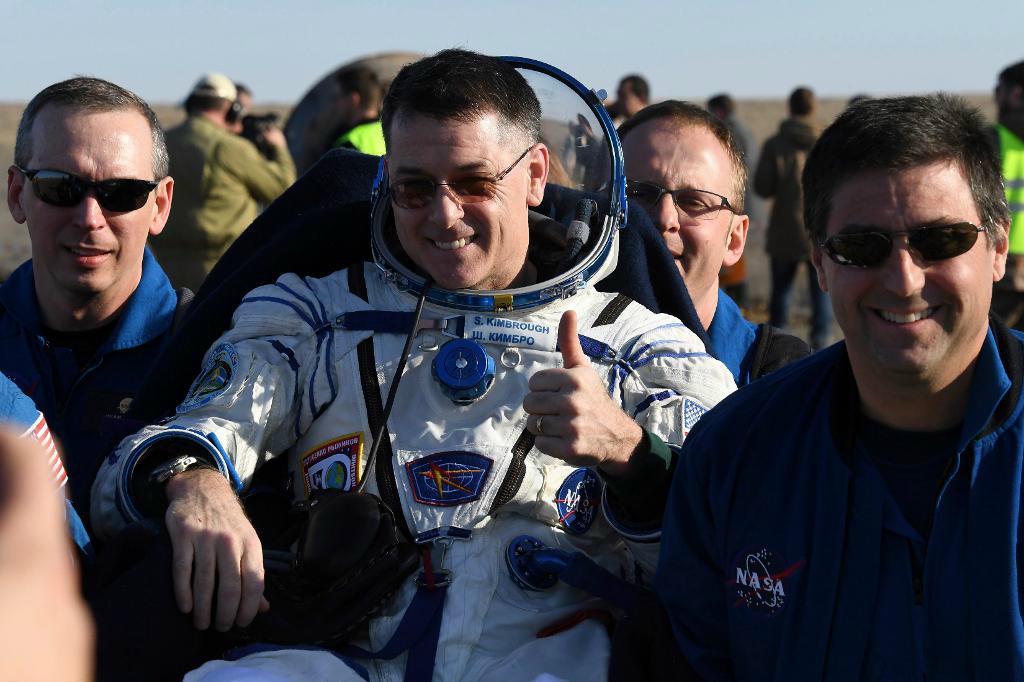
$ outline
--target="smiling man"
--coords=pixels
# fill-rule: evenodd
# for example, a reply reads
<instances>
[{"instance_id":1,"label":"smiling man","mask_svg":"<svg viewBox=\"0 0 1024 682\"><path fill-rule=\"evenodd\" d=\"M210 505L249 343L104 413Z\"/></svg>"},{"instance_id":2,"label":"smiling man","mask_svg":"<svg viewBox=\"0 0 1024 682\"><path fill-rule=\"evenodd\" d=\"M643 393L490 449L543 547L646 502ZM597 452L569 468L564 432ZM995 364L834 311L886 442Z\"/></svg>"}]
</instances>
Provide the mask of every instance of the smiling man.
<instances>
[{"instance_id":1,"label":"smiling man","mask_svg":"<svg viewBox=\"0 0 1024 682\"><path fill-rule=\"evenodd\" d=\"M1020 597L1021 485L1024 427L1022 337L989 316L992 284L1004 275L1009 219L996 155L989 145L981 116L956 98L940 96L872 100L847 110L827 129L808 156L804 173L805 213L819 282L831 299L845 341L747 389L703 419L684 447L669 503L656 586L669 611L678 643L702 679L1016 679L1024 659L1024 602Z\"/></svg>"},{"instance_id":2,"label":"smiling man","mask_svg":"<svg viewBox=\"0 0 1024 682\"><path fill-rule=\"evenodd\" d=\"M688 102L670 100L643 109L619 127L627 177L627 197L642 206L660 232L687 288L702 325L707 329L715 355L727 366L740 386L793 360L807 356L809 349L801 340L765 325L756 325L744 319L738 306L719 286L719 272L737 263L744 251L749 224L744 208L747 174L741 148L729 128L712 114Z\"/></svg>"},{"instance_id":3,"label":"smiling man","mask_svg":"<svg viewBox=\"0 0 1024 682\"><path fill-rule=\"evenodd\" d=\"M26 107L18 128L14 162L7 173L7 204L15 221L27 225L33 258L18 268L0 289L0 369L37 403L64 448L73 500L81 513L88 514L90 488L101 458L130 430L124 417L149 366L163 345L176 308L176 296L161 268L146 248L147 237L159 233L168 219L174 181L167 175L168 159L161 128L151 108L136 95L110 82L92 78L74 78L43 89Z\"/></svg>"},{"instance_id":4,"label":"smiling man","mask_svg":"<svg viewBox=\"0 0 1024 682\"><path fill-rule=\"evenodd\" d=\"M204 367L173 419L127 438L101 470L92 501L103 534L142 516L164 513L175 551L174 572L178 602L200 628L242 625L272 622L290 609L288 592L264 595L263 547L231 487L242 488L276 456L288 462L288 501L298 510L369 499L355 491L363 483L384 502L424 569L418 578L401 573L376 576L367 591L392 583L395 596L379 591L362 615L369 624L348 636L362 645L370 679L501 681L538 678L601 680L607 675L609 604L556 580L533 586L537 574L519 564L532 551L579 552L616 575L650 576L658 549L657 532L674 458L666 444L682 442L692 425L734 385L728 372L679 321L592 286L615 268L619 211L571 228L530 210L542 202L552 153L540 140L541 104L528 79L508 61L459 50L447 50L402 69L391 85L382 110L388 150L376 184L371 224L375 264L362 264L317 279L289 274L248 294L235 311L232 327L208 350ZM359 680L354 668L326 651L288 649L209 664L188 679L216 678L226 666L264 667L298 679ZM333 587L346 581L321 571L294 627L278 628L278 637L321 642L325 637L295 635L332 622L338 613L317 605L337 603ZM377 526L349 514L328 539L342 561L373 574L379 550L356 539ZM608 144L605 188L624 187ZM611 125L574 90L569 90L611 137Z\"/></svg>"}]
</instances>

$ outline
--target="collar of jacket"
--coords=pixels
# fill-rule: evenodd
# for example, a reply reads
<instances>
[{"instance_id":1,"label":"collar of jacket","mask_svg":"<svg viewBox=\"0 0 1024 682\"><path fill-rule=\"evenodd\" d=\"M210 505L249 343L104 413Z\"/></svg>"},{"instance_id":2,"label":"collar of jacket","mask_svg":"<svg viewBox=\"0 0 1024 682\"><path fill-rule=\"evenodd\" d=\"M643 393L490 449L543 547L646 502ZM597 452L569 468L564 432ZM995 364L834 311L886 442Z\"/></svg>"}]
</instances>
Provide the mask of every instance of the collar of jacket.
<instances>
[{"instance_id":1,"label":"collar of jacket","mask_svg":"<svg viewBox=\"0 0 1024 682\"><path fill-rule=\"evenodd\" d=\"M715 313L707 331L713 348L707 349L729 369L738 387L749 382L749 376L744 376L750 369L744 365L756 337L757 326L742 317L742 312L736 304L723 290L719 289Z\"/></svg>"},{"instance_id":2,"label":"collar of jacket","mask_svg":"<svg viewBox=\"0 0 1024 682\"><path fill-rule=\"evenodd\" d=\"M1020 340L1001 322L993 317L974 370L957 452L962 452L972 441L985 437L1000 427L1014 411L1019 401L1024 380L1024 354ZM832 390L830 414L830 427L836 448L847 465L853 466L853 446L859 406L859 396L853 376L845 344L841 343L828 352L837 352L840 356L834 366L835 377Z\"/></svg>"},{"instance_id":3,"label":"collar of jacket","mask_svg":"<svg viewBox=\"0 0 1024 682\"><path fill-rule=\"evenodd\" d=\"M140 346L156 338L167 331L172 321L177 299L176 294L165 274L147 246L144 253L141 279L135 291L129 298L111 335L100 349L100 354ZM0 289L0 303L21 327L38 336L42 336L42 324L36 296L31 259L18 267Z\"/></svg>"}]
</instances>

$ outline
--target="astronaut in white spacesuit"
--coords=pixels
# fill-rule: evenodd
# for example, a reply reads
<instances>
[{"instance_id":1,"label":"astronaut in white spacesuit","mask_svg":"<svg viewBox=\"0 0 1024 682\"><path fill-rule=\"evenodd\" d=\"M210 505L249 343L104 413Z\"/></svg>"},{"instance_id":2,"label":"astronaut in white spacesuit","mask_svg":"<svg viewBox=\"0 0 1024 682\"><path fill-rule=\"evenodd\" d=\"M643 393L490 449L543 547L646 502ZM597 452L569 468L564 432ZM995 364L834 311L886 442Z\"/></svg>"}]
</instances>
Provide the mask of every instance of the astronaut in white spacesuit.
<instances>
[{"instance_id":1,"label":"astronaut in white spacesuit","mask_svg":"<svg viewBox=\"0 0 1024 682\"><path fill-rule=\"evenodd\" d=\"M93 525L106 536L144 515L135 496L140 471L166 491L177 601L199 627L245 625L264 609L262 548L236 497L270 458L287 457L296 500L326 488L352 490L362 481L392 509L432 566L449 579L439 631L428 649L437 653L411 673L413 654L362 662L372 679L471 680L533 679L544 673L565 679L603 679L610 645L600 600L561 583L530 591L508 575L506 549L525 534L546 546L580 551L619 576L654 570L658 519L643 519L643 506L666 492L672 453L665 443L679 444L699 416L735 388L729 373L678 320L592 287L615 267L624 188L617 137L596 99L588 114L608 144L603 173L591 186L610 194L610 210L580 233L528 210L542 201L551 158L540 138L541 112L530 66L452 49L403 68L392 84L382 111L388 151L378 182L373 217L374 264L339 271L319 280L288 275L247 295L234 313L232 326L207 352L202 370L173 419L127 438L103 466L93 493ZM286 675L362 679L347 662L325 651L283 650L205 664L190 680L231 666ZM411 577L361 634L363 647L377 652L390 640L423 586ZM380 404L399 381L375 463L366 462L382 417ZM413 335L406 368L396 377L408 335Z\"/></svg>"}]
</instances>

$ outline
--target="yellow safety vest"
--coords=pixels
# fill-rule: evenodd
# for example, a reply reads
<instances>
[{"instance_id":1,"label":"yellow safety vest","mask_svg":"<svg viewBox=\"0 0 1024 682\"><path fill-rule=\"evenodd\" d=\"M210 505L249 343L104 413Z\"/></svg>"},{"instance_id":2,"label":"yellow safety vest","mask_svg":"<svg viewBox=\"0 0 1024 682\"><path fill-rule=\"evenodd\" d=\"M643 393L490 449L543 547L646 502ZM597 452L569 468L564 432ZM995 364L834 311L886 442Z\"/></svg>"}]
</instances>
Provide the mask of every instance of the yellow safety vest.
<instances>
[{"instance_id":1,"label":"yellow safety vest","mask_svg":"<svg viewBox=\"0 0 1024 682\"><path fill-rule=\"evenodd\" d=\"M1024 140L1018 137L1003 125L996 125L999 136L1002 164L1002 172L1006 196L1011 216L1009 251L1014 254L1024 254Z\"/></svg>"},{"instance_id":2,"label":"yellow safety vest","mask_svg":"<svg viewBox=\"0 0 1024 682\"><path fill-rule=\"evenodd\" d=\"M356 126L339 137L334 143L333 147L351 147L364 153L383 157L386 151L381 121L374 121Z\"/></svg>"}]
</instances>

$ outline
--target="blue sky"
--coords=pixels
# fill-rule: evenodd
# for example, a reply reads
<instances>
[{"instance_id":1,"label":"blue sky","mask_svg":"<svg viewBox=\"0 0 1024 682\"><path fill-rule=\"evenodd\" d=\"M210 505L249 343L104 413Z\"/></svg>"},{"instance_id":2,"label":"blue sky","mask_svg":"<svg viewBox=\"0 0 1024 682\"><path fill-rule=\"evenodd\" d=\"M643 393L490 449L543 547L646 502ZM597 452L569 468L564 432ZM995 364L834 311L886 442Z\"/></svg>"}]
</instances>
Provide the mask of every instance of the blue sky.
<instances>
[{"instance_id":1,"label":"blue sky","mask_svg":"<svg viewBox=\"0 0 1024 682\"><path fill-rule=\"evenodd\" d=\"M1024 0L929 1L873 0L840 3L828 1L610 2L450 0L446 2L403 0L354 1L174 0L158 3L141 0L0 0L6 69L0 80L1 101L25 101L46 85L76 73L97 75L131 88L152 102L178 102L201 73L216 69L252 86L258 101L294 102L330 70L359 56L394 50L430 52L453 45L495 54L516 54L549 61L591 86L613 90L620 76L636 71L649 77L655 98L682 97L701 99L723 89L742 97L782 97L796 84L807 84L823 95L878 94L932 91L989 92L1001 67L1024 58Z\"/></svg>"}]
</instances>

